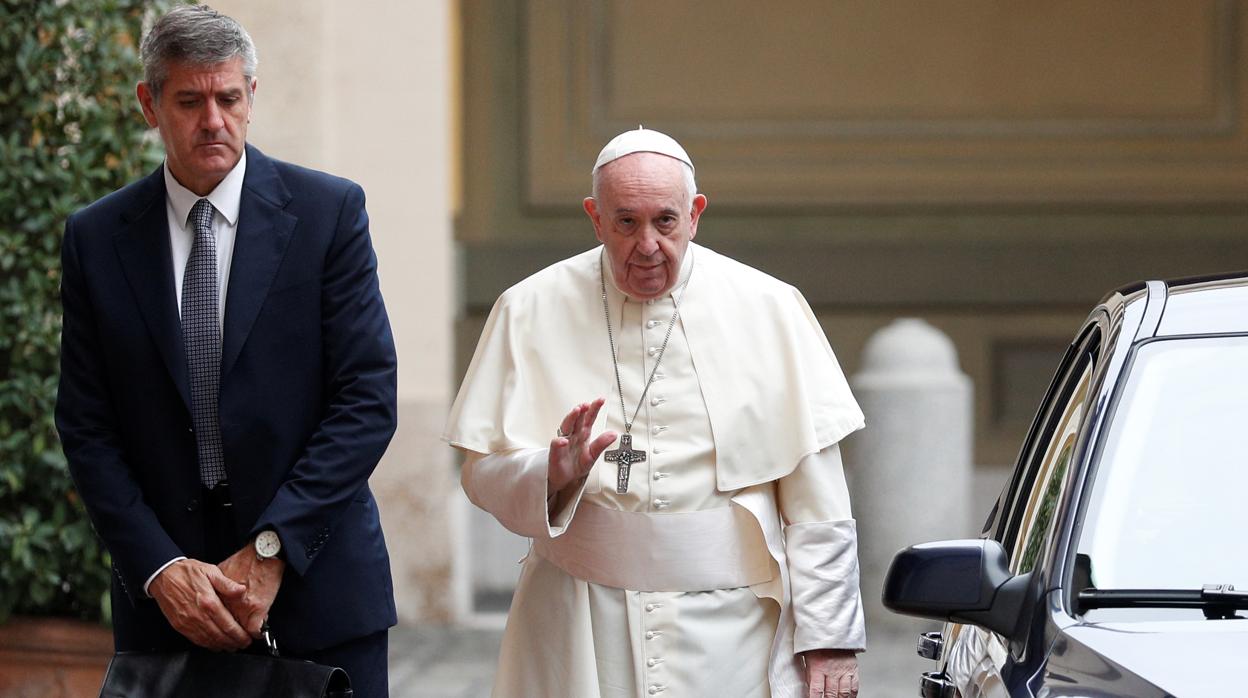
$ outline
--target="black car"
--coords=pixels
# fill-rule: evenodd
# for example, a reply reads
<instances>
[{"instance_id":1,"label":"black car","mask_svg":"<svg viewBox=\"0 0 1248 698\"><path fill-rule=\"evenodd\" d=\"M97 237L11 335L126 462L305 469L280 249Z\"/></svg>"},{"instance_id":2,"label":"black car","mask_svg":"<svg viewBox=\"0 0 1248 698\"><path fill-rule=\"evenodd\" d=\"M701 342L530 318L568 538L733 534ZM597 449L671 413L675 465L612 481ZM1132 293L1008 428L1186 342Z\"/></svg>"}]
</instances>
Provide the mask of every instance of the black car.
<instances>
[{"instance_id":1,"label":"black car","mask_svg":"<svg viewBox=\"0 0 1248 698\"><path fill-rule=\"evenodd\" d=\"M937 669L922 676L920 696L1158 696L1246 696L1248 687L1248 273L1229 276L1142 283L1115 291L1094 309L1066 353L1024 443L1014 473L993 508L979 539L920 544L897 553L886 577L883 603L894 612L946 621L943 631L920 635L919 653L938 661Z\"/></svg>"}]
</instances>

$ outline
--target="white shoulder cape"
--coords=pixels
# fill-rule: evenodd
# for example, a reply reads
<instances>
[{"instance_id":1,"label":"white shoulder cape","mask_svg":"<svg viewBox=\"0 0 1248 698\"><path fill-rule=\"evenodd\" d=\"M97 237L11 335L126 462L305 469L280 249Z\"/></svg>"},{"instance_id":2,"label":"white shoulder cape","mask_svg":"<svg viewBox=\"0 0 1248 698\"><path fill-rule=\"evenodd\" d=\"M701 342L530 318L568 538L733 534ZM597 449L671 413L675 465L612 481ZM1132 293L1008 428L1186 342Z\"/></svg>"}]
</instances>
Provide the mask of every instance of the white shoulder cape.
<instances>
[{"instance_id":1,"label":"white shoulder cape","mask_svg":"<svg viewBox=\"0 0 1248 698\"><path fill-rule=\"evenodd\" d=\"M717 486L725 492L781 478L791 472L802 458L833 444L864 425L863 417L832 351L808 304L795 287L691 242L694 266L679 308L715 439ZM511 449L548 447L558 425L573 406L603 396L613 405L615 383L600 292L600 246L539 271L502 294L493 307L449 417L443 438L456 447L487 454Z\"/></svg>"}]
</instances>

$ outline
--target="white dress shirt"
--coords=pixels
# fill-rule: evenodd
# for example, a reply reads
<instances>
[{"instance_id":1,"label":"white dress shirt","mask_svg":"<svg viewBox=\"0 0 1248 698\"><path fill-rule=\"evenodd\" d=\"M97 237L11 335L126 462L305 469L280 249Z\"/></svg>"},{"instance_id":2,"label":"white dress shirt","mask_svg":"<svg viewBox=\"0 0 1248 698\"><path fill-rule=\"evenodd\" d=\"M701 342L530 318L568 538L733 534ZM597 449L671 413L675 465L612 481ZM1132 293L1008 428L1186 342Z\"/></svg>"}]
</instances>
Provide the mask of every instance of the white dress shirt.
<instances>
[{"instance_id":1,"label":"white dress shirt","mask_svg":"<svg viewBox=\"0 0 1248 698\"><path fill-rule=\"evenodd\" d=\"M188 220L192 207L201 198L207 198L214 208L213 225L216 237L219 298L219 320L223 323L228 282L240 208L241 191L246 167L245 151L239 161L214 190L205 197L201 197L183 186L176 180L166 164L164 174L167 191L166 205L172 257L177 305L181 314L183 278L194 241L194 227Z\"/></svg>"}]
</instances>

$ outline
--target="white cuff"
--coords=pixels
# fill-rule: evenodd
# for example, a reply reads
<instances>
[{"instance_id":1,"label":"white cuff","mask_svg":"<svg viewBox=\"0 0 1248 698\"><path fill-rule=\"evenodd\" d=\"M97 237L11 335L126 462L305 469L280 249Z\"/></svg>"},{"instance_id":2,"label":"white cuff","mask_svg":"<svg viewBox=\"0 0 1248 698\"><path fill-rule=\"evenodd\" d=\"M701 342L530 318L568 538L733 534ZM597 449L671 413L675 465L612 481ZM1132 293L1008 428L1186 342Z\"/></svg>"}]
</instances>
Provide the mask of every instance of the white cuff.
<instances>
[{"instance_id":1,"label":"white cuff","mask_svg":"<svg viewBox=\"0 0 1248 698\"><path fill-rule=\"evenodd\" d=\"M588 478L584 477L567 485L564 489L552 495L553 501L559 504L558 511L550 511L547 524L547 532L550 538L554 538L563 534L575 514L585 492Z\"/></svg>"},{"instance_id":2,"label":"white cuff","mask_svg":"<svg viewBox=\"0 0 1248 698\"><path fill-rule=\"evenodd\" d=\"M521 536L532 538L553 538L562 534L575 512L585 490L586 480L569 484L563 491L548 495L548 449L518 449L485 455L467 451L461 479L462 486L470 501L491 514L507 529Z\"/></svg>"},{"instance_id":3,"label":"white cuff","mask_svg":"<svg viewBox=\"0 0 1248 698\"><path fill-rule=\"evenodd\" d=\"M148 590L150 585L158 575L174 563L188 559L184 556L179 556L170 560L156 570L143 584L143 593L150 598L151 596Z\"/></svg>"},{"instance_id":4,"label":"white cuff","mask_svg":"<svg viewBox=\"0 0 1248 698\"><path fill-rule=\"evenodd\" d=\"M865 649L865 626L859 588L859 572L856 541L856 525L853 519L835 521L793 524L785 528L786 548L791 584L793 613L796 627L794 637L794 653L814 649L840 649L860 651Z\"/></svg>"}]
</instances>

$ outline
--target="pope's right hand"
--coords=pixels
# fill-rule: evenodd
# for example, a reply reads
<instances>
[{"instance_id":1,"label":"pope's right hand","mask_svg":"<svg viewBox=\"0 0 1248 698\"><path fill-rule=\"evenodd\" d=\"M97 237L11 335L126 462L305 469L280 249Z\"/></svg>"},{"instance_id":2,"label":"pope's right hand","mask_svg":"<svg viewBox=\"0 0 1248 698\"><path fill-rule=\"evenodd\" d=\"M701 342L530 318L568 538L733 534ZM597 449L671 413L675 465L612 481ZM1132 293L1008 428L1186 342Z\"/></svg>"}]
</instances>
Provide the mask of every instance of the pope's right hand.
<instances>
[{"instance_id":1,"label":"pope's right hand","mask_svg":"<svg viewBox=\"0 0 1248 698\"><path fill-rule=\"evenodd\" d=\"M252 638L228 611L222 599L240 600L246 591L245 586L229 578L215 565L196 560L186 559L173 563L163 570L149 585L149 592L173 628L197 645L214 651L231 651L243 649L251 644Z\"/></svg>"},{"instance_id":2,"label":"pope's right hand","mask_svg":"<svg viewBox=\"0 0 1248 698\"><path fill-rule=\"evenodd\" d=\"M607 431L591 439L591 430L605 399L599 398L590 403L583 403L574 407L564 418L558 429L566 436L558 436L550 442L548 465L548 495L558 492L570 483L586 476L605 449L617 440L617 433Z\"/></svg>"}]
</instances>

